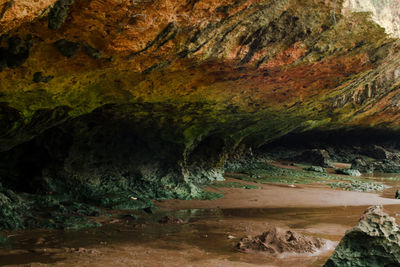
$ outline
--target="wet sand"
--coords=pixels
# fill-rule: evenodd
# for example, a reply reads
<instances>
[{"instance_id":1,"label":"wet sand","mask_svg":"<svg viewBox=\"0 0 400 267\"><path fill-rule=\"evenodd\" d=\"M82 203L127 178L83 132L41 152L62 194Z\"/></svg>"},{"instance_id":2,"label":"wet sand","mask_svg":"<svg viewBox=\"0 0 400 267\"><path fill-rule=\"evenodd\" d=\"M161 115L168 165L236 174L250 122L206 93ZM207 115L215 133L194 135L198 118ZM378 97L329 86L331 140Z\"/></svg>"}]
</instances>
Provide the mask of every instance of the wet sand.
<instances>
[{"instance_id":1,"label":"wet sand","mask_svg":"<svg viewBox=\"0 0 400 267\"><path fill-rule=\"evenodd\" d=\"M263 189L254 189L250 190L230 188L208 188L209 191L224 193L224 198L213 200L192 200L188 201L174 200L168 200L155 203L156 205L167 210L191 209L222 208L271 208L300 207L324 207L347 206L387 205L400 205L400 200L380 197L380 194L346 191L339 189L334 190L325 185L320 184L300 185L274 184L259 184L246 182L245 184L259 185ZM244 182L231 178L227 178L227 182Z\"/></svg>"},{"instance_id":2,"label":"wet sand","mask_svg":"<svg viewBox=\"0 0 400 267\"><path fill-rule=\"evenodd\" d=\"M400 213L400 200L379 197L377 194L352 192L331 189L326 185L302 185L294 187L287 185L272 185L267 184L258 189L212 188L210 190L225 192L225 198L209 201L183 201L169 200L156 203L164 209L153 215L142 214L142 219L134 220L128 218L119 220L111 218L100 218L106 222L103 227L74 231L57 231L37 230L10 232L11 246L0 248L0 265L9 266L158 266L321 266L329 257L333 250L334 245L318 254L292 256L283 258L261 254L246 254L235 251L234 247L241 237L248 235L257 235L263 232L267 224L293 229L303 234L317 236L335 242L339 241L346 231L356 224L364 210L370 205L384 204L389 213L397 218ZM183 219L183 224L162 224L158 222L166 214ZM229 178L227 182L237 181Z\"/></svg>"}]
</instances>

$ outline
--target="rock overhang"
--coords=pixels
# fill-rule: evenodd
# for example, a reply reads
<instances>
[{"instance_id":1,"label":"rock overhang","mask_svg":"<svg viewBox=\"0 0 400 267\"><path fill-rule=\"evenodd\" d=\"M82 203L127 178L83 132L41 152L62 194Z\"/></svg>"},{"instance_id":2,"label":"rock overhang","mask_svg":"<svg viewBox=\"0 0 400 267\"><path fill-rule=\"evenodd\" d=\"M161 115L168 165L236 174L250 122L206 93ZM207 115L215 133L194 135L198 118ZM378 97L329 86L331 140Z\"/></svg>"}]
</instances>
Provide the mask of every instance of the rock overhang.
<instances>
[{"instance_id":1,"label":"rock overhang","mask_svg":"<svg viewBox=\"0 0 400 267\"><path fill-rule=\"evenodd\" d=\"M399 113L400 87L400 43L389 35L366 13L345 12L348 1L296 0L274 1L270 0L214 1L119 1L77 0L73 1L42 1L31 3L31 11L23 16L17 11L21 3L16 2L6 10L2 19L1 54L6 62L0 76L0 147L4 161L10 163L2 169L3 182L16 189L27 180L26 173L15 171L26 161L38 178L20 190L32 192L62 191L78 184L97 199L102 193L96 187L119 192L138 185L151 193L149 197L187 197L199 195L196 186L221 177L223 162L239 144L257 147L290 133L299 133L314 130L320 131L366 129L398 131L400 127ZM8 25L11 16L18 16L17 23ZM54 24L49 26L49 14ZM336 21L331 16L334 9ZM70 183L59 183L70 179ZM38 161L28 161L36 157Z\"/></svg>"}]
</instances>

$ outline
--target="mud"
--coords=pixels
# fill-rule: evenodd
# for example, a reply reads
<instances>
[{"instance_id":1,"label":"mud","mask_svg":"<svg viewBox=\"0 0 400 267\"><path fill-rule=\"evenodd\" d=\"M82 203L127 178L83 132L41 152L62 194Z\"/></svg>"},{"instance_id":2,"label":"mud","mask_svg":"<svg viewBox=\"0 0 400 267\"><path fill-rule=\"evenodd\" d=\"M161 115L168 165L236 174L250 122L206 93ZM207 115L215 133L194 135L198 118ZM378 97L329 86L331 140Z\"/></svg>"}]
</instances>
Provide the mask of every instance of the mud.
<instances>
[{"instance_id":1,"label":"mud","mask_svg":"<svg viewBox=\"0 0 400 267\"><path fill-rule=\"evenodd\" d=\"M239 251L246 252L255 252L260 251L271 254L276 255L287 253L314 253L321 249L326 245L326 241L320 238L314 237L310 237L303 235L291 230L285 230L277 227L269 226L266 231L259 235L254 237L250 236L245 237L240 240L236 247Z\"/></svg>"}]
</instances>

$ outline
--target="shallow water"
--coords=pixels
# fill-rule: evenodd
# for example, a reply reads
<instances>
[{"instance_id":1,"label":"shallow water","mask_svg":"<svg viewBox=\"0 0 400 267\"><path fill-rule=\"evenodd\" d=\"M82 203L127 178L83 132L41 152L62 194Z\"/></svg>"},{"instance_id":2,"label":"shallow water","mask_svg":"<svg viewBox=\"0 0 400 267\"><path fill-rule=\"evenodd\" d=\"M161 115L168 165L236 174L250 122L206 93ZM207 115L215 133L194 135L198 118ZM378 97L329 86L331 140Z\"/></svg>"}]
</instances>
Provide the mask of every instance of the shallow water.
<instances>
[{"instance_id":1,"label":"shallow water","mask_svg":"<svg viewBox=\"0 0 400 267\"><path fill-rule=\"evenodd\" d=\"M52 265L60 263L70 266L81 263L87 266L91 263L105 266L115 260L125 259L129 266L159 266L174 266L171 262L165 261L165 257L181 257L176 261L183 265L202 266L229 266L238 266L246 263L258 265L285 266L321 266L329 256L332 250L323 252L318 255L289 256L285 258L273 257L261 254L247 254L235 251L234 247L241 236L261 234L266 224L289 227L303 233L313 235L334 241L340 240L346 230L355 225L366 207L333 207L328 208L275 208L253 209L214 209L177 211L167 213L184 220L185 224L161 224L156 222L166 214L162 212L148 216L138 221L129 219L120 221L100 227L77 231L58 231L34 230L9 233L11 242L0 250L0 261L1 265L18 264L46 263ZM400 206L384 206L393 215L400 212ZM135 258L126 251L135 251ZM229 234L236 238L228 239ZM182 256L180 251L186 251ZM70 248L75 248L72 253ZM153 256L152 251L157 251Z\"/></svg>"}]
</instances>

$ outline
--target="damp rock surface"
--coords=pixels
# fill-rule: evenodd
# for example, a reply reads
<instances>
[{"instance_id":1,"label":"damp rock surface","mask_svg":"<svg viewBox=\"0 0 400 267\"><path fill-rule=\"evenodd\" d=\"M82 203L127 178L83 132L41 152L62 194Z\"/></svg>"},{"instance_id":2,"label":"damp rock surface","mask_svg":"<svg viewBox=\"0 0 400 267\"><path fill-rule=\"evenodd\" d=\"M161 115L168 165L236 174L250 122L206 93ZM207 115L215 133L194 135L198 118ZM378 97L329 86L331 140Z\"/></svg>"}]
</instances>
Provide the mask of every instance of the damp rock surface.
<instances>
[{"instance_id":1,"label":"damp rock surface","mask_svg":"<svg viewBox=\"0 0 400 267\"><path fill-rule=\"evenodd\" d=\"M336 173L345 175L354 176L358 177L362 175L361 174L359 170L353 169L340 169L340 168L335 170Z\"/></svg>"},{"instance_id":2,"label":"damp rock surface","mask_svg":"<svg viewBox=\"0 0 400 267\"><path fill-rule=\"evenodd\" d=\"M373 267L384 266L400 266L400 231L399 227L396 223L394 218L385 213L382 206L374 206L367 209L357 225L347 232L336 248L330 259L326 262L325 267L342 266L369 266Z\"/></svg>"}]
</instances>

